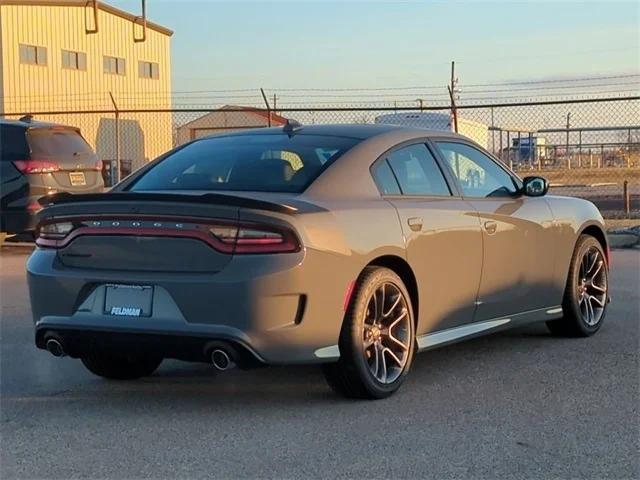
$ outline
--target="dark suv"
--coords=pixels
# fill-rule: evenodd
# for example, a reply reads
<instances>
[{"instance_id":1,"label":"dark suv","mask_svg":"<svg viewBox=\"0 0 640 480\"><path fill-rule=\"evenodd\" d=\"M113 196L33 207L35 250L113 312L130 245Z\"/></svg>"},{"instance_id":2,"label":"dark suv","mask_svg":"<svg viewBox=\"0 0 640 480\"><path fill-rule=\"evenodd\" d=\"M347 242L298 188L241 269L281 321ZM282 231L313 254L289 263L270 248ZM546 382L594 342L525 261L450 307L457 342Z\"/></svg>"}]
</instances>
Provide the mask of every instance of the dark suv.
<instances>
[{"instance_id":1,"label":"dark suv","mask_svg":"<svg viewBox=\"0 0 640 480\"><path fill-rule=\"evenodd\" d=\"M33 230L36 222L35 213L41 208L38 202L39 197L59 192L86 193L102 192L105 188L102 173L102 163L76 127L35 121L26 116L17 121L0 119L0 233L21 233Z\"/></svg>"}]
</instances>

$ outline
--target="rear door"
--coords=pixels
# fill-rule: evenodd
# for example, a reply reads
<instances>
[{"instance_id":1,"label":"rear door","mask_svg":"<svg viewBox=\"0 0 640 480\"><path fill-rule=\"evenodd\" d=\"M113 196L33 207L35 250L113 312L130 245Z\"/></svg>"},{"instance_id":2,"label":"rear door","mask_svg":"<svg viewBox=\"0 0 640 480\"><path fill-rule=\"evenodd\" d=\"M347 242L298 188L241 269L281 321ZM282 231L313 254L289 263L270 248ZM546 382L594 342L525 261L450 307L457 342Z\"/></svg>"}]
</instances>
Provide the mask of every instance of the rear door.
<instances>
[{"instance_id":1,"label":"rear door","mask_svg":"<svg viewBox=\"0 0 640 480\"><path fill-rule=\"evenodd\" d=\"M382 195L396 207L406 241L409 262L417 278L419 293L419 323L417 331L419 335L473 322L475 302L480 280L482 257L482 240L479 221L473 207L460 197L447 181L434 156L424 142L400 145L378 160L371 169Z\"/></svg>"},{"instance_id":2,"label":"rear door","mask_svg":"<svg viewBox=\"0 0 640 480\"><path fill-rule=\"evenodd\" d=\"M553 242L552 213L545 199L541 197L528 197L516 194L520 181L504 167L474 145L461 140L441 139L434 142L443 158L443 162L457 179L460 188L466 201L472 205L478 213L482 229L484 247L482 277L479 293L476 320L480 321L546 307L553 305L554 291L551 279L554 268Z\"/></svg>"},{"instance_id":3,"label":"rear door","mask_svg":"<svg viewBox=\"0 0 640 480\"><path fill-rule=\"evenodd\" d=\"M28 130L27 138L31 153L31 160L47 162L57 167L56 171L39 180L49 189L80 193L100 191L104 185L102 177L102 163L77 129L61 126L52 126L50 127L35 127Z\"/></svg>"},{"instance_id":4,"label":"rear door","mask_svg":"<svg viewBox=\"0 0 640 480\"><path fill-rule=\"evenodd\" d=\"M0 124L0 229L13 231L17 228L21 228L17 217L26 211L29 199L29 185L25 176L19 171L14 162L26 159L29 154L28 146L26 142L26 135L25 128L17 125Z\"/></svg>"}]
</instances>

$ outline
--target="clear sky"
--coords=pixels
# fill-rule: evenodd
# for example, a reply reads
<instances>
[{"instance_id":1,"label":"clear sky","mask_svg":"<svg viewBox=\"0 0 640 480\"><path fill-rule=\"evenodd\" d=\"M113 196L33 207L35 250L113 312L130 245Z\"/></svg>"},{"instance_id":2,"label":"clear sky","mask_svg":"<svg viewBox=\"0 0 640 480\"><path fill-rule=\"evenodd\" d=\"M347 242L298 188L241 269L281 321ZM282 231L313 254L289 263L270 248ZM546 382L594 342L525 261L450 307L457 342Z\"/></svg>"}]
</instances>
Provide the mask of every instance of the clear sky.
<instances>
[{"instance_id":1,"label":"clear sky","mask_svg":"<svg viewBox=\"0 0 640 480\"><path fill-rule=\"evenodd\" d=\"M456 61L461 84L633 73L640 71L640 1L559 1L499 2L476 1L454 2L419 1L406 3L302 1L276 2L147 0L148 18L176 31L172 40L173 90L226 89L264 87L268 89L291 88L352 88L447 84L451 59ZM140 12L140 0L106 0L110 4L134 13Z\"/></svg>"}]
</instances>

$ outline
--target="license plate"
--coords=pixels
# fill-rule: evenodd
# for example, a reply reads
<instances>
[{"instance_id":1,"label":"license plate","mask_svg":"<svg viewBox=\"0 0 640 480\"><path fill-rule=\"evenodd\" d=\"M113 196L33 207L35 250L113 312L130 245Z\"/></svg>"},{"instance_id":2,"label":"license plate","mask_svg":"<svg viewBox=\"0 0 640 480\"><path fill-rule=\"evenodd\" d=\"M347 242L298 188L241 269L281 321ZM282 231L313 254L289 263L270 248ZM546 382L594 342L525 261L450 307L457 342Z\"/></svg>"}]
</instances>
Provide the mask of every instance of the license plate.
<instances>
[{"instance_id":1,"label":"license plate","mask_svg":"<svg viewBox=\"0 0 640 480\"><path fill-rule=\"evenodd\" d=\"M70 184L73 186L85 186L86 184L86 180L84 172L70 172L69 174Z\"/></svg>"},{"instance_id":2,"label":"license plate","mask_svg":"<svg viewBox=\"0 0 640 480\"><path fill-rule=\"evenodd\" d=\"M151 311L153 298L153 287L149 286L127 285L106 285L105 302L104 312L108 315L117 316L142 317L147 317L151 315Z\"/></svg>"}]
</instances>

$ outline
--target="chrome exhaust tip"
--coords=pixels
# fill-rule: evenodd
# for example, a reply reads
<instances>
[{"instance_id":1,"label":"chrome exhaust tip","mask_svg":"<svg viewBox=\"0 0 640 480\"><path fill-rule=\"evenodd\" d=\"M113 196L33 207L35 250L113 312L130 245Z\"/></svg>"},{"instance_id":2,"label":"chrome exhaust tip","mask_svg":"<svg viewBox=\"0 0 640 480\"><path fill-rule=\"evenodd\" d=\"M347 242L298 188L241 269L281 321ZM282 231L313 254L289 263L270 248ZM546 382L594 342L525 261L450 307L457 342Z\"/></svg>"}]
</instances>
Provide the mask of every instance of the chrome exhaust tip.
<instances>
[{"instance_id":1,"label":"chrome exhaust tip","mask_svg":"<svg viewBox=\"0 0 640 480\"><path fill-rule=\"evenodd\" d=\"M215 368L220 371L224 371L234 367L235 365L230 357L227 352L221 349L214 349L211 354L211 361Z\"/></svg>"},{"instance_id":2,"label":"chrome exhaust tip","mask_svg":"<svg viewBox=\"0 0 640 480\"><path fill-rule=\"evenodd\" d=\"M66 354L62 345L58 340L51 338L46 341L46 348L53 356L58 357L64 357Z\"/></svg>"}]
</instances>

